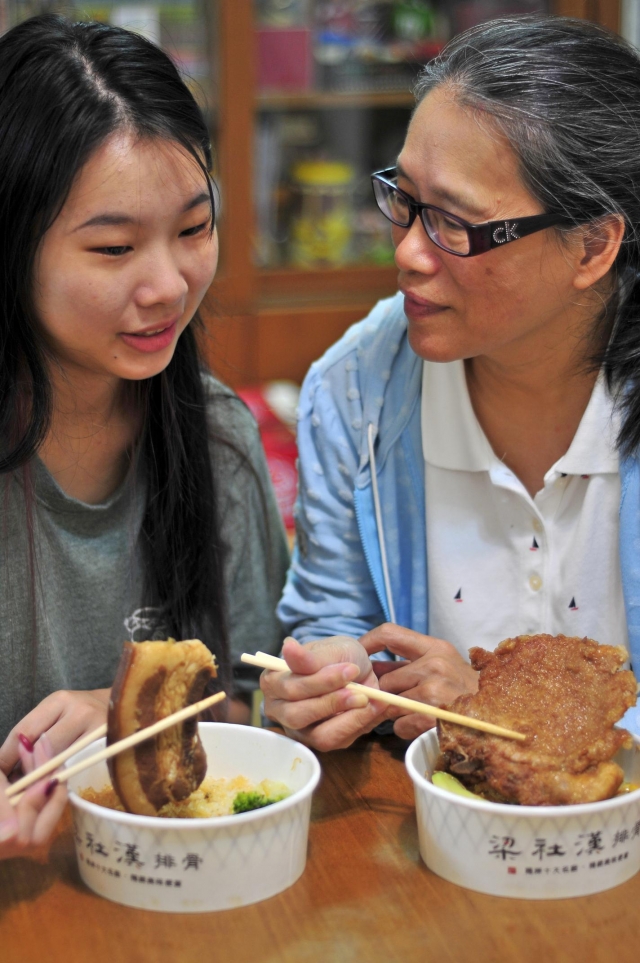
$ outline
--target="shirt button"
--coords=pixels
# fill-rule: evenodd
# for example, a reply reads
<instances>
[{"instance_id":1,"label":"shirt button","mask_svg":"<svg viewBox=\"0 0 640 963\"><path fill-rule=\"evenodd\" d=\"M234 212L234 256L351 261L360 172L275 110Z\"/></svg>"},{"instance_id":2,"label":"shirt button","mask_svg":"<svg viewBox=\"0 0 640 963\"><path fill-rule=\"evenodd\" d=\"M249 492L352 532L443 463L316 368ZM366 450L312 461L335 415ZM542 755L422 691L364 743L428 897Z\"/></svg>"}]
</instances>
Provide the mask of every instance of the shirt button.
<instances>
[{"instance_id":1,"label":"shirt button","mask_svg":"<svg viewBox=\"0 0 640 963\"><path fill-rule=\"evenodd\" d=\"M533 521L533 527L536 532L541 533L543 530L543 526L540 520L536 517Z\"/></svg>"},{"instance_id":2,"label":"shirt button","mask_svg":"<svg viewBox=\"0 0 640 963\"><path fill-rule=\"evenodd\" d=\"M533 591L538 591L542 586L542 580L540 576L536 574L532 574L529 579L529 585Z\"/></svg>"}]
</instances>

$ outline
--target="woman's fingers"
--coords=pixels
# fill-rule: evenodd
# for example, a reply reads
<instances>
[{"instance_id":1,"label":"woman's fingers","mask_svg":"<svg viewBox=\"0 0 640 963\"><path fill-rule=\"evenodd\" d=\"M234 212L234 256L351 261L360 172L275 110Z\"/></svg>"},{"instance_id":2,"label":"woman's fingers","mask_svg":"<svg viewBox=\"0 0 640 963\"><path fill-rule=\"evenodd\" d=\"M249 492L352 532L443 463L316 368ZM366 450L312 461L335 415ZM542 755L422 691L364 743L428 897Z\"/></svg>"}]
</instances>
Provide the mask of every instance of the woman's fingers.
<instances>
[{"instance_id":1,"label":"woman's fingers","mask_svg":"<svg viewBox=\"0 0 640 963\"><path fill-rule=\"evenodd\" d=\"M14 843L24 851L43 844L48 840L63 812L67 796L65 785L57 785L47 778L42 780L27 790L16 807L16 813L19 825L18 833Z\"/></svg>"},{"instance_id":2,"label":"woman's fingers","mask_svg":"<svg viewBox=\"0 0 640 963\"><path fill-rule=\"evenodd\" d=\"M475 691L477 687L477 673L462 661L461 666L455 663L436 667L428 663L424 664L416 663L415 668L410 671L401 668L397 673L389 673L380 679L380 686L383 690L428 704L440 707L448 706L461 695Z\"/></svg>"},{"instance_id":3,"label":"woman's fingers","mask_svg":"<svg viewBox=\"0 0 640 963\"><path fill-rule=\"evenodd\" d=\"M400 667L406 664L405 661L386 661L372 660L371 665L374 672L379 680L382 676L395 671Z\"/></svg>"},{"instance_id":4,"label":"woman's fingers","mask_svg":"<svg viewBox=\"0 0 640 963\"><path fill-rule=\"evenodd\" d=\"M269 717L277 721L286 728L297 729L304 729L339 713L343 713L351 709L365 708L369 703L365 694L355 693L345 689L340 689L315 698L307 698L297 701L291 701L287 699L265 700L265 711Z\"/></svg>"},{"instance_id":5,"label":"woman's fingers","mask_svg":"<svg viewBox=\"0 0 640 963\"><path fill-rule=\"evenodd\" d=\"M406 740L412 740L416 738L424 732L435 727L437 721L430 717L419 714L414 713L400 717L396 720L393 727L395 735Z\"/></svg>"},{"instance_id":6,"label":"woman's fingers","mask_svg":"<svg viewBox=\"0 0 640 963\"><path fill-rule=\"evenodd\" d=\"M453 648L448 642L399 626L393 623L384 623L362 636L359 641L369 655L386 649L406 660L414 661L423 656L438 652L442 645Z\"/></svg>"},{"instance_id":7,"label":"woman's fingers","mask_svg":"<svg viewBox=\"0 0 640 963\"><path fill-rule=\"evenodd\" d=\"M46 734L53 754L59 753L82 737L106 722L110 689L83 691L67 691L53 694L62 697L63 707L53 725L40 727L40 734Z\"/></svg>"},{"instance_id":8,"label":"woman's fingers","mask_svg":"<svg viewBox=\"0 0 640 963\"><path fill-rule=\"evenodd\" d=\"M381 689L440 706L447 704L463 693L476 691L478 676L471 666L449 642L387 623L361 638L362 645L369 651L384 644L389 651L401 656L403 661L390 663L390 667L377 672Z\"/></svg>"},{"instance_id":9,"label":"woman's fingers","mask_svg":"<svg viewBox=\"0 0 640 963\"><path fill-rule=\"evenodd\" d=\"M411 666L398 669L397 673L389 673L380 679L380 689L413 698L436 706L446 706L461 695L477 691L478 681L478 673L456 653L455 657L420 660Z\"/></svg>"},{"instance_id":10,"label":"woman's fingers","mask_svg":"<svg viewBox=\"0 0 640 963\"><path fill-rule=\"evenodd\" d=\"M52 750L52 756L62 752L76 741L106 722L106 714L87 713L81 711L78 715L68 714L63 716L39 738L36 747L45 737Z\"/></svg>"},{"instance_id":11,"label":"woman's fingers","mask_svg":"<svg viewBox=\"0 0 640 963\"><path fill-rule=\"evenodd\" d=\"M4 776L0 776L0 859L4 859L27 855L31 849L42 845L47 842L64 810L67 796L66 788L62 785L55 786L49 778L43 779L27 790L14 808L5 794L8 784Z\"/></svg>"},{"instance_id":12,"label":"woman's fingers","mask_svg":"<svg viewBox=\"0 0 640 963\"><path fill-rule=\"evenodd\" d=\"M45 787L47 782L36 784L26 792L15 808L19 826L16 843L24 849L32 843L32 836L39 811L46 805Z\"/></svg>"},{"instance_id":13,"label":"woman's fingers","mask_svg":"<svg viewBox=\"0 0 640 963\"><path fill-rule=\"evenodd\" d=\"M308 699L327 694L343 688L347 683L356 680L360 674L359 667L351 663L345 663L338 665L328 665L310 675L300 675L272 670L265 670L261 679L261 685L266 697L296 701Z\"/></svg>"},{"instance_id":14,"label":"woman's fingers","mask_svg":"<svg viewBox=\"0 0 640 963\"><path fill-rule=\"evenodd\" d=\"M24 756L26 749L26 740L36 745L46 733L49 741L48 745L52 755L62 751L78 739L105 722L110 689L86 691L58 691L47 697L18 723L10 733L0 749L0 770L8 774L19 760L30 765L31 761Z\"/></svg>"},{"instance_id":15,"label":"woman's fingers","mask_svg":"<svg viewBox=\"0 0 640 963\"><path fill-rule=\"evenodd\" d=\"M410 663L406 662L400 663L397 669L384 675L380 680L380 687L386 691L409 696L408 691L423 685L428 685L435 690L443 684L447 684L452 675L457 678L461 672L455 661L439 658L423 659Z\"/></svg>"},{"instance_id":16,"label":"woman's fingers","mask_svg":"<svg viewBox=\"0 0 640 963\"><path fill-rule=\"evenodd\" d=\"M38 814L32 833L32 843L37 847L47 842L55 830L56 826L64 811L67 800L67 792L65 784L59 784L49 794L45 805Z\"/></svg>"},{"instance_id":17,"label":"woman's fingers","mask_svg":"<svg viewBox=\"0 0 640 963\"><path fill-rule=\"evenodd\" d=\"M0 749L0 770L6 773L10 772L17 762L22 759L20 750L26 748L26 741L34 746L41 734L53 726L63 712L64 704L62 697L65 693L54 693L46 698L20 721L10 732Z\"/></svg>"},{"instance_id":18,"label":"woman's fingers","mask_svg":"<svg viewBox=\"0 0 640 963\"><path fill-rule=\"evenodd\" d=\"M29 738L20 733L18 735L18 745L19 759L23 775L33 771L39 763L35 762L35 747Z\"/></svg>"},{"instance_id":19,"label":"woman's fingers","mask_svg":"<svg viewBox=\"0 0 640 963\"><path fill-rule=\"evenodd\" d=\"M372 663L382 690L438 707L448 705L460 695L477 690L478 675L468 663L449 642L388 623L366 634L359 640L367 652L372 653L386 649L403 660L393 663ZM389 708L387 717L395 720L394 731L400 738L413 739L435 725L435 719L415 713L407 713L400 709Z\"/></svg>"},{"instance_id":20,"label":"woman's fingers","mask_svg":"<svg viewBox=\"0 0 640 963\"><path fill-rule=\"evenodd\" d=\"M17 835L19 827L18 818L16 813L5 793L9 785L8 781L4 775L0 772L0 857L10 841L14 840Z\"/></svg>"},{"instance_id":21,"label":"woman's fingers","mask_svg":"<svg viewBox=\"0 0 640 963\"><path fill-rule=\"evenodd\" d=\"M265 696L265 710L268 716L283 724L293 728L306 727L333 714L344 711L354 706L366 705L366 697L349 692L344 688L349 682L362 679L377 685L371 671L371 663L356 639L337 637L301 645L295 640L287 639L282 650L291 671L265 670L261 677L261 687Z\"/></svg>"},{"instance_id":22,"label":"woman's fingers","mask_svg":"<svg viewBox=\"0 0 640 963\"><path fill-rule=\"evenodd\" d=\"M345 748L349 746L360 736L372 730L381 721L385 711L385 707L372 703L361 709L355 709L341 713L318 723L301 728L294 728L290 729L285 726L285 732L291 737L304 743L314 749L322 752Z\"/></svg>"},{"instance_id":23,"label":"woman's fingers","mask_svg":"<svg viewBox=\"0 0 640 963\"><path fill-rule=\"evenodd\" d=\"M295 639L286 639L282 653L289 667L290 672L264 671L261 678L261 685L265 698L264 707L266 715L283 726L289 735L321 751L346 747L362 734L373 728L385 715L387 705L369 702L365 694L345 688L349 682L355 681L378 688L377 680L366 652L357 640L347 637L336 637L300 645Z\"/></svg>"},{"instance_id":24,"label":"woman's fingers","mask_svg":"<svg viewBox=\"0 0 640 963\"><path fill-rule=\"evenodd\" d=\"M358 641L350 637L337 636L308 643L303 645L291 637L287 638L283 644L282 655L292 672L299 675L310 675L319 671L326 666L334 664L352 663L359 666L361 672L368 673L370 669L370 662L366 653Z\"/></svg>"},{"instance_id":25,"label":"woman's fingers","mask_svg":"<svg viewBox=\"0 0 640 963\"><path fill-rule=\"evenodd\" d=\"M24 773L30 772L81 736L105 720L108 690L95 692L58 692L45 699L14 728L0 750L0 860L26 854L33 848L40 846L48 840L64 810L67 794L64 786L57 786L48 776L28 789L14 808L6 796L7 780L2 770L11 771L19 760Z\"/></svg>"}]
</instances>

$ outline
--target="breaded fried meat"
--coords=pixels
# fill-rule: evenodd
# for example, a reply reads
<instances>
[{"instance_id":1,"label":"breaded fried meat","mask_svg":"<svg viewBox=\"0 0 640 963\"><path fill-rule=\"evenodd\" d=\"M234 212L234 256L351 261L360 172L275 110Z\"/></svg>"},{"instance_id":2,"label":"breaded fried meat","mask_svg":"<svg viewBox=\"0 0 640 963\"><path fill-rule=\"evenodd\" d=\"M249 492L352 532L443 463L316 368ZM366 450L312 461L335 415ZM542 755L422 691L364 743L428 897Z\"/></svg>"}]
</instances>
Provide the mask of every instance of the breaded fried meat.
<instances>
[{"instance_id":1,"label":"breaded fried meat","mask_svg":"<svg viewBox=\"0 0 640 963\"><path fill-rule=\"evenodd\" d=\"M631 745L631 736L624 730L613 726L636 701L637 685L633 672L621 668L627 656L624 650L590 640L543 634L506 639L492 653L476 647L470 650L471 663L479 673L479 692L458 697L448 708L459 713L505 726L527 735L527 741L518 742L443 722L439 723L439 739L445 769L459 778L468 788L496 801L542 806L584 803L608 798L616 794L623 780L623 770L612 760L619 748Z\"/></svg>"}]
</instances>

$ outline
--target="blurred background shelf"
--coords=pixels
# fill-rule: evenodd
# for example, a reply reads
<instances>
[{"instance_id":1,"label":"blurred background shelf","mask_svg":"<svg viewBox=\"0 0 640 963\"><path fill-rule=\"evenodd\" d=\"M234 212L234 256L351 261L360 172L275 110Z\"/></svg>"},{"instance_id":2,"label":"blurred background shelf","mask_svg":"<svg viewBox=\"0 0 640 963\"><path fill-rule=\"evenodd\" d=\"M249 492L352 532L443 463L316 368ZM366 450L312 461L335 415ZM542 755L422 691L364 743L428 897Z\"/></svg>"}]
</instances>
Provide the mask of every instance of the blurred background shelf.
<instances>
[{"instance_id":1,"label":"blurred background shelf","mask_svg":"<svg viewBox=\"0 0 640 963\"><path fill-rule=\"evenodd\" d=\"M219 272L204 304L205 350L214 369L234 387L285 377L299 382L311 362L379 299L396 291L396 275L387 224L374 208L369 173L395 162L413 106L412 87L420 67L457 31L500 15L543 12L587 18L619 31L622 23L630 36L640 32L640 0L123 0L0 0L0 32L35 12L58 11L79 19L98 19L138 30L168 50L207 113L216 155L214 175L222 192L219 225L221 254Z\"/></svg>"},{"instance_id":2,"label":"blurred background shelf","mask_svg":"<svg viewBox=\"0 0 640 963\"><path fill-rule=\"evenodd\" d=\"M619 0L552 0L545 2L502 0L444 0L433 2L390 0L374 3L356 0L219 0L220 97L219 170L225 199L221 227L222 270L211 291L209 356L222 376L234 385L276 378L301 379L311 362L379 299L396 291L396 275L387 227L373 208L369 182L370 171L394 163L414 104L411 88L421 63L375 64L375 56L385 56L398 39L395 13L416 14L413 25L405 21L409 41L433 56L455 31L496 16L539 11L593 20L619 31L622 9ZM350 234L335 263L306 263L292 240L296 227L319 219L322 209L337 210L347 208ZM313 171L300 166L309 161L345 165L343 184L313 185ZM353 55L364 30L366 37L362 64ZM373 83L400 84L401 89L357 89ZM325 180L340 173L325 168ZM378 55L370 50L379 41Z\"/></svg>"},{"instance_id":3,"label":"blurred background shelf","mask_svg":"<svg viewBox=\"0 0 640 963\"><path fill-rule=\"evenodd\" d=\"M293 92L265 91L257 93L256 102L257 109L265 111L312 110L335 109L365 109L385 107L411 108L414 103L413 94L405 91L349 93L331 92Z\"/></svg>"}]
</instances>

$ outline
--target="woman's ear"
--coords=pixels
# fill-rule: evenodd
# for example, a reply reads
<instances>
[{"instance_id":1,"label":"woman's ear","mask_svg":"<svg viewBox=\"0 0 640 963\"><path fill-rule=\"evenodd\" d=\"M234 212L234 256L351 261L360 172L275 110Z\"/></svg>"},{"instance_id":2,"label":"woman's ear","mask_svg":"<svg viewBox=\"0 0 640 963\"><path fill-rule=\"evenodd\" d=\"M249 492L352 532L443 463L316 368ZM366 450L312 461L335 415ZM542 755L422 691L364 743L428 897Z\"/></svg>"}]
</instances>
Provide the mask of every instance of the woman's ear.
<instances>
[{"instance_id":1,"label":"woman's ear","mask_svg":"<svg viewBox=\"0 0 640 963\"><path fill-rule=\"evenodd\" d=\"M586 290L594 285L606 275L614 263L617 256L624 236L625 228L624 218L619 215L612 215L595 220L585 227L578 245L576 261L576 271L573 283L576 290Z\"/></svg>"}]
</instances>

